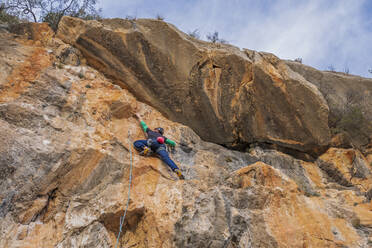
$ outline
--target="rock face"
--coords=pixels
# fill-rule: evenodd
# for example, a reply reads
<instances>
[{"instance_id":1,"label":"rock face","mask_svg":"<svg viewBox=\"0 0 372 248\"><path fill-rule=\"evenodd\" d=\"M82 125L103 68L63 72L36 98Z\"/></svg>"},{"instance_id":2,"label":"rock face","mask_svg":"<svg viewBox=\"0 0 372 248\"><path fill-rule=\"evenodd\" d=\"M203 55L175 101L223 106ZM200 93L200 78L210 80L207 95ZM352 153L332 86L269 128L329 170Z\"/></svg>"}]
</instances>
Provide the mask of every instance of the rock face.
<instances>
[{"instance_id":1,"label":"rock face","mask_svg":"<svg viewBox=\"0 0 372 248\"><path fill-rule=\"evenodd\" d=\"M328 124L328 107L322 95L317 88L272 54L259 53L252 51L242 51L232 46L206 43L192 39L165 22L150 20L127 21L118 19L95 22L85 22L81 20L65 17L61 22L58 32L58 37L81 50L90 65L110 76L120 85L126 87L140 99L154 106L167 116L192 128L205 140L230 146L245 144L260 141L306 151L318 146L326 146L330 139Z\"/></svg>"},{"instance_id":2,"label":"rock face","mask_svg":"<svg viewBox=\"0 0 372 248\"><path fill-rule=\"evenodd\" d=\"M286 64L293 70L300 74L319 89L322 93L328 104L330 110L329 119L329 126L332 130L337 132L339 128L349 133L347 139L351 140L353 144L359 147L367 146L371 143L372 133L372 96L371 98L372 86L371 79L363 78L350 75L344 73L326 72L322 72L318 71L313 68L290 61L286 61ZM344 143L348 143L348 141L344 141Z\"/></svg>"},{"instance_id":3,"label":"rock face","mask_svg":"<svg viewBox=\"0 0 372 248\"><path fill-rule=\"evenodd\" d=\"M336 113L342 101L333 94L325 97L316 80L299 72L302 67L279 59L270 54L239 50L233 47L192 40L168 24L154 20L86 22L78 19L64 18L57 34L63 41L53 36L0 34L0 247L115 247L120 221L126 206L131 158L133 162L133 178L129 206L119 243L122 247L370 247L372 243L372 157L370 153L349 147L330 147L324 151L330 141L328 114ZM170 154L185 174L186 180L180 181L157 157L140 157L132 148L132 141L145 137L132 113L139 113L150 127L163 126L167 136L177 142L176 151ZM299 159L263 144L268 143L301 151L323 150L312 162ZM230 145L252 143L250 149L243 152L230 149L204 140ZM32 24L32 29L26 26L14 28L50 34L43 25ZM360 79L360 87L366 95L371 94L369 79ZM362 106L368 106L370 100L366 98Z\"/></svg>"}]
</instances>

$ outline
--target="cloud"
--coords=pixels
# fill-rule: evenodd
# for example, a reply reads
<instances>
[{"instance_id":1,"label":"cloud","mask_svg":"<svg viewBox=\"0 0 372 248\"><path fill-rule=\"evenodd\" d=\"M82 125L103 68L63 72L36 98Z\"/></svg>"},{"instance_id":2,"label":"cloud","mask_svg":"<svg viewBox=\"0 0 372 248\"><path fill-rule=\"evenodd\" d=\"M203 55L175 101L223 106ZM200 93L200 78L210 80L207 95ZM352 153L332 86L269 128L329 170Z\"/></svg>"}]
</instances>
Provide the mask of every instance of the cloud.
<instances>
[{"instance_id":1,"label":"cloud","mask_svg":"<svg viewBox=\"0 0 372 248\"><path fill-rule=\"evenodd\" d=\"M294 59L301 56L304 63L322 70L332 65L341 72L346 66L350 69L350 73L366 76L371 76L367 69L372 67L372 13L372 4L367 0L356 0L352 1L346 0L331 1L317 0L308 1L302 0L228 0L194 0L182 1L160 0L115 1L100 0L104 15L108 17L120 17L131 16L153 18L158 14L164 16L166 21L172 23L185 32L192 31L198 29L204 39L206 34L218 31L221 38L227 40L232 44L241 47L261 51L271 52L283 59Z\"/></svg>"},{"instance_id":2,"label":"cloud","mask_svg":"<svg viewBox=\"0 0 372 248\"><path fill-rule=\"evenodd\" d=\"M250 26L245 30L240 30L242 37L246 37L245 33L254 30L255 36L252 40L248 38L242 38L238 41L240 45L247 44L255 49L272 52L283 58L291 58L302 57L304 62L322 69L331 64L340 70L347 64L352 72L363 73L351 63L361 63L371 40L372 34L363 28L363 21L359 16L363 1L339 1L329 4L329 1L309 1L305 2L299 1L302 3L290 8L286 8L282 5L273 6L274 11L259 26Z\"/></svg>"}]
</instances>

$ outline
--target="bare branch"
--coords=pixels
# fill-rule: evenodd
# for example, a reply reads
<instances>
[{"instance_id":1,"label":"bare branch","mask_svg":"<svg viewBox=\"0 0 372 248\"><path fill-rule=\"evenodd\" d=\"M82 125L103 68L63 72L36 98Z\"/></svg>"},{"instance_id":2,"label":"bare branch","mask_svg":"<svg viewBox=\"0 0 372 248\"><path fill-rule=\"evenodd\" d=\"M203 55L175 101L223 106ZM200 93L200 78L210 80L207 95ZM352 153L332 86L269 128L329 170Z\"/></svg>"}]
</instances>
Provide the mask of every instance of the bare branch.
<instances>
[{"instance_id":1,"label":"bare branch","mask_svg":"<svg viewBox=\"0 0 372 248\"><path fill-rule=\"evenodd\" d=\"M95 19L99 18L99 10L96 9L97 0L7 0L5 4L0 4L0 11L7 10L8 13L14 16L20 17L24 17L35 22L39 21L43 21L48 22L51 27L56 30L61 19L65 15L77 17L82 18Z\"/></svg>"}]
</instances>

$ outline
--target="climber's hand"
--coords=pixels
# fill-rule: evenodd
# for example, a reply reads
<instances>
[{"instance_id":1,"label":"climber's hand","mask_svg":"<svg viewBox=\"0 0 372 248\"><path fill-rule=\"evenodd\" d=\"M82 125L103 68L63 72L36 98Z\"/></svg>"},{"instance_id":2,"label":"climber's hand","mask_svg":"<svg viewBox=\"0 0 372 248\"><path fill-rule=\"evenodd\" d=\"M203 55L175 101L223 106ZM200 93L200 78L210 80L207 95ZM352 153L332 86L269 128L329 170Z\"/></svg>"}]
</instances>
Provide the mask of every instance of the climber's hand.
<instances>
[{"instance_id":1,"label":"climber's hand","mask_svg":"<svg viewBox=\"0 0 372 248\"><path fill-rule=\"evenodd\" d=\"M169 145L169 152L173 154L174 152L175 154L175 145Z\"/></svg>"},{"instance_id":2,"label":"climber's hand","mask_svg":"<svg viewBox=\"0 0 372 248\"><path fill-rule=\"evenodd\" d=\"M141 120L141 118L139 114L137 113L135 113L134 116L136 118L139 120Z\"/></svg>"}]
</instances>

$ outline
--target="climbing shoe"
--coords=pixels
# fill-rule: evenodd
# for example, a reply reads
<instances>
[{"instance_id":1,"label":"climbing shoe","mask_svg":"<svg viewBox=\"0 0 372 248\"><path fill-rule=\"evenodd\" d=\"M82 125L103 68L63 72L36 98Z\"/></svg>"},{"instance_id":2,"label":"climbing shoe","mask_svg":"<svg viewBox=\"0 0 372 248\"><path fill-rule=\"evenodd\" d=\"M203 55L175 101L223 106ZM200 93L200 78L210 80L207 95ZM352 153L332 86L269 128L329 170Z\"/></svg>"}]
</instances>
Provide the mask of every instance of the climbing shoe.
<instances>
[{"instance_id":1,"label":"climbing shoe","mask_svg":"<svg viewBox=\"0 0 372 248\"><path fill-rule=\"evenodd\" d=\"M179 179L183 179L181 180L185 179L182 173L179 169L175 169L174 171L177 175L179 178Z\"/></svg>"},{"instance_id":2,"label":"climbing shoe","mask_svg":"<svg viewBox=\"0 0 372 248\"><path fill-rule=\"evenodd\" d=\"M145 156L150 155L151 151L150 148L149 148L145 146L143 150L143 151L140 152L140 155Z\"/></svg>"}]
</instances>

